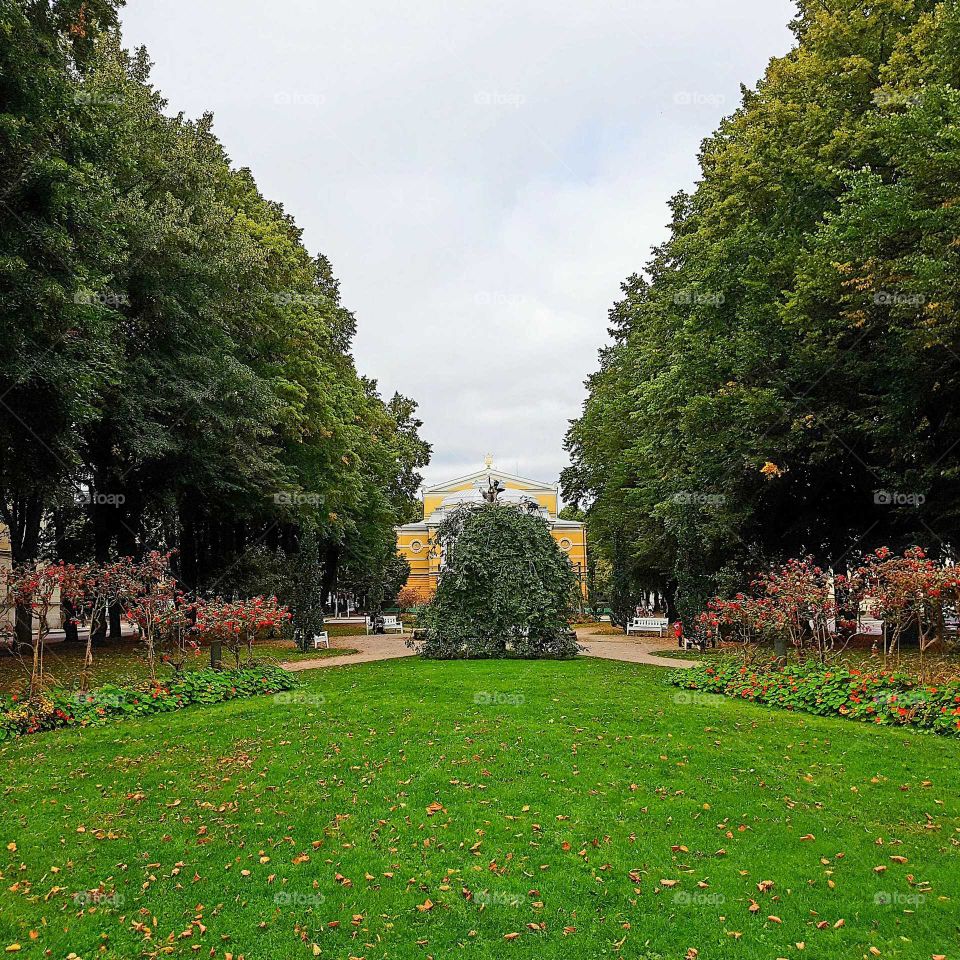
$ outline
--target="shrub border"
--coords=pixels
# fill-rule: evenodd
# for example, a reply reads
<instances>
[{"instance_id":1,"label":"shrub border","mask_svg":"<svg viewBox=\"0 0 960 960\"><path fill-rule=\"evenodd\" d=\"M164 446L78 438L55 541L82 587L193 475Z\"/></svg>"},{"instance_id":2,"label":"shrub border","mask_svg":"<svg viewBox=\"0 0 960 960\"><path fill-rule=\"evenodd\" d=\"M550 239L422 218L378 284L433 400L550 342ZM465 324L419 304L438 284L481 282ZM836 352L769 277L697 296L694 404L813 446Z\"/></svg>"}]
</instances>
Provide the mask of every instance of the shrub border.
<instances>
[{"instance_id":1,"label":"shrub border","mask_svg":"<svg viewBox=\"0 0 960 960\"><path fill-rule=\"evenodd\" d=\"M26 700L7 694L0 695L0 742L27 734L68 727L101 726L113 721L174 711L193 705L209 705L235 699L290 690L299 684L295 676L276 664L246 665L239 670L220 671L209 669L190 671L167 682L141 682L126 686L104 685L87 692L57 688Z\"/></svg>"},{"instance_id":2,"label":"shrub border","mask_svg":"<svg viewBox=\"0 0 960 960\"><path fill-rule=\"evenodd\" d=\"M862 671L845 666L823 665L814 661L782 667L774 661L745 667L736 657L724 657L697 667L672 671L666 681L674 686L822 716L834 716L881 725L892 725L933 732L942 735L960 737L960 683L922 683L903 674L879 671Z\"/></svg>"}]
</instances>

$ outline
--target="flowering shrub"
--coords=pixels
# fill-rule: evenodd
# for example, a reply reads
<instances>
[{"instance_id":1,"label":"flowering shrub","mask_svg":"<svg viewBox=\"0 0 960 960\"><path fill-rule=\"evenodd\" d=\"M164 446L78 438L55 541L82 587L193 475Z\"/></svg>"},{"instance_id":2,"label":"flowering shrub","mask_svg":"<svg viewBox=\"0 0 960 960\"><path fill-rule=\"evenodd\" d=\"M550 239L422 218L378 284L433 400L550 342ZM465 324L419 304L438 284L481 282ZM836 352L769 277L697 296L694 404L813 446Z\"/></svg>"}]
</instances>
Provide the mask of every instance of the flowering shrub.
<instances>
[{"instance_id":1,"label":"flowering shrub","mask_svg":"<svg viewBox=\"0 0 960 960\"><path fill-rule=\"evenodd\" d=\"M90 691L56 689L22 700L14 696L0 694L0 741L19 735L64 727L101 725L114 720L173 711L194 704L211 704L233 699L290 690L297 684L294 676L276 665L263 664L233 671L200 670L188 672L166 683L148 681L129 686L105 685Z\"/></svg>"},{"instance_id":2,"label":"flowering shrub","mask_svg":"<svg viewBox=\"0 0 960 960\"><path fill-rule=\"evenodd\" d=\"M787 560L758 575L748 590L728 599L714 597L688 626L690 638L702 645L719 640L734 641L744 646L773 642L779 658L785 661L788 643L802 659L812 653L823 663L841 653L860 628L861 616L882 620L884 666L890 653L899 658L900 638L911 628L919 639L921 677L928 673L923 654L935 646L953 643L946 628L960 603L960 569L947 561L932 561L921 547L910 547L900 555L883 546L861 558L843 574L818 566L811 557Z\"/></svg>"},{"instance_id":3,"label":"flowering shrub","mask_svg":"<svg viewBox=\"0 0 960 960\"><path fill-rule=\"evenodd\" d=\"M195 603L197 631L208 640L220 640L232 653L239 668L242 649L246 649L249 657L253 657L253 643L261 632L272 633L280 629L290 618L290 613L286 607L279 604L276 597L265 598L259 596L246 600L226 601L219 597L212 600L202 600Z\"/></svg>"},{"instance_id":4,"label":"flowering shrub","mask_svg":"<svg viewBox=\"0 0 960 960\"><path fill-rule=\"evenodd\" d=\"M866 672L844 666L825 666L811 659L782 669L775 660L761 665L744 666L737 657L724 657L693 669L673 671L668 682L681 688L736 697L740 699L820 715L839 716L877 724L908 726L960 737L960 683L928 684L899 673L876 671Z\"/></svg>"}]
</instances>

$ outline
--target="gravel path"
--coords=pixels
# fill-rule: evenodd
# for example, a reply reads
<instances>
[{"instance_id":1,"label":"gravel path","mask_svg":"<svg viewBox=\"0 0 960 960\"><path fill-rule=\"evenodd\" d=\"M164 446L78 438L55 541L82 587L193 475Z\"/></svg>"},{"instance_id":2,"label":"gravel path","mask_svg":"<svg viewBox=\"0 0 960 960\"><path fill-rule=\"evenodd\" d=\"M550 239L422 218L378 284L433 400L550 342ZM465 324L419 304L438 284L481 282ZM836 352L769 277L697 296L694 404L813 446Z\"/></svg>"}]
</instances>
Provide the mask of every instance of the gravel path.
<instances>
[{"instance_id":1,"label":"gravel path","mask_svg":"<svg viewBox=\"0 0 960 960\"><path fill-rule=\"evenodd\" d=\"M632 637L628 639L621 635L592 635L589 628L581 628L577 630L578 640L585 649L584 655L627 662L648 664L663 667L686 669L696 665L696 661L682 660L653 655L653 651L673 649L667 640L653 636ZM407 635L372 635L346 636L333 638L332 647L353 648L357 653L326 657L313 660L299 660L281 664L284 668L293 672L326 667L332 667L412 656L413 652L406 644Z\"/></svg>"}]
</instances>

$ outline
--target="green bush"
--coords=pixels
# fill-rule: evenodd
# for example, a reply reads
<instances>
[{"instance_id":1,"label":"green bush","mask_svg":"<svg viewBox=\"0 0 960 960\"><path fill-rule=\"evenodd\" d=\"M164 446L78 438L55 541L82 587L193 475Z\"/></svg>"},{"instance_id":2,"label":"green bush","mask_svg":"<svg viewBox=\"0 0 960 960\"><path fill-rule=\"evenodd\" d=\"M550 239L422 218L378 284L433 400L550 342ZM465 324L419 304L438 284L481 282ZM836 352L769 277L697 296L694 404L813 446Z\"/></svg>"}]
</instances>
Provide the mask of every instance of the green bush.
<instances>
[{"instance_id":1,"label":"green bush","mask_svg":"<svg viewBox=\"0 0 960 960\"><path fill-rule=\"evenodd\" d=\"M685 689L740 698L744 700L820 715L838 716L876 724L907 726L960 737L960 685L953 683L923 683L906 675L883 671L867 672L841 665L825 666L814 661L781 667L774 661L761 665L744 666L736 657L724 657L692 669L674 671L669 678L669 683Z\"/></svg>"},{"instance_id":2,"label":"green bush","mask_svg":"<svg viewBox=\"0 0 960 960\"><path fill-rule=\"evenodd\" d=\"M54 689L27 700L9 695L0 695L0 740L59 727L101 725L115 720L173 711L195 704L212 704L234 699L289 690L296 685L296 677L274 664L256 664L235 671L197 670L165 683L145 681L131 686L104 685L88 692Z\"/></svg>"},{"instance_id":3,"label":"green bush","mask_svg":"<svg viewBox=\"0 0 960 960\"><path fill-rule=\"evenodd\" d=\"M418 650L426 656L444 659L479 657L569 657L579 651L568 621L575 604L576 579L569 561L552 537L547 523L537 513L512 505L492 504L474 509L462 509L445 519L438 529L437 540L446 545L446 561L435 595L419 620L427 635Z\"/></svg>"}]
</instances>

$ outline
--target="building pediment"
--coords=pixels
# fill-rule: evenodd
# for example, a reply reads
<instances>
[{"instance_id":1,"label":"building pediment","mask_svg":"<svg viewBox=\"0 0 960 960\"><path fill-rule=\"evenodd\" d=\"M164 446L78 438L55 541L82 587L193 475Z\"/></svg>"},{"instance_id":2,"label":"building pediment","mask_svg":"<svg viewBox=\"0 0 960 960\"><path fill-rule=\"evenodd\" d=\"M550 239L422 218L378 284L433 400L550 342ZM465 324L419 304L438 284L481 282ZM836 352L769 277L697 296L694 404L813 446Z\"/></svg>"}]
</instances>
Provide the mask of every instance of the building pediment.
<instances>
[{"instance_id":1,"label":"building pediment","mask_svg":"<svg viewBox=\"0 0 960 960\"><path fill-rule=\"evenodd\" d=\"M499 480L502 486L512 489L518 489L533 492L552 493L556 492L556 486L511 474L499 469L491 467L482 469L470 474L423 488L426 495L455 493L469 488L487 489L488 483Z\"/></svg>"}]
</instances>

